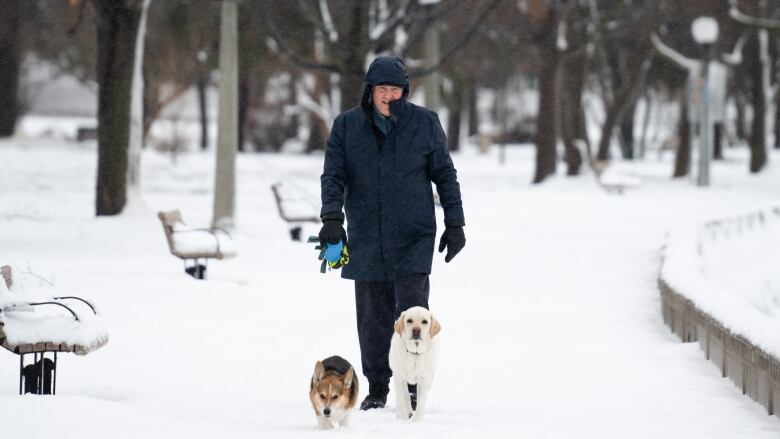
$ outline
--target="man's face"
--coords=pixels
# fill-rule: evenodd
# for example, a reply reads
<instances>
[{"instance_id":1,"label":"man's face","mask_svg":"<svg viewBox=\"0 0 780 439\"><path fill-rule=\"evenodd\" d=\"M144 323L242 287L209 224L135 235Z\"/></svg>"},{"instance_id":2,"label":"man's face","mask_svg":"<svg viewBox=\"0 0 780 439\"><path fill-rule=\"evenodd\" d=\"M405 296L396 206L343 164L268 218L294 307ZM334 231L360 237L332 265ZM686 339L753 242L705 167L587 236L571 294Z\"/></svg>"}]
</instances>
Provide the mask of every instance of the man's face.
<instances>
[{"instance_id":1,"label":"man's face","mask_svg":"<svg viewBox=\"0 0 780 439\"><path fill-rule=\"evenodd\" d=\"M390 109L389 104L390 102L401 98L403 91L401 87L389 85L379 85L373 87L372 93L373 105L383 116L390 116Z\"/></svg>"}]
</instances>

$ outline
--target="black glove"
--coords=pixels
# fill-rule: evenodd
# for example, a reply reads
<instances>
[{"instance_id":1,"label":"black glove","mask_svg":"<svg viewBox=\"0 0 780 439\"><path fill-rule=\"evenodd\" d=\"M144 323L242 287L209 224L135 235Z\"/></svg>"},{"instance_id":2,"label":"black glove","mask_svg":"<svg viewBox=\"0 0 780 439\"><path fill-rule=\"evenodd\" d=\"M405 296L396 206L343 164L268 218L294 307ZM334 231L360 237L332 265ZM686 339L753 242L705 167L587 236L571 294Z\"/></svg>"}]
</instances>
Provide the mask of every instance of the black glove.
<instances>
[{"instance_id":1,"label":"black glove","mask_svg":"<svg viewBox=\"0 0 780 439\"><path fill-rule=\"evenodd\" d=\"M319 236L320 244L324 246L327 243L335 244L342 240L345 246L347 243L347 237L346 232L343 226L344 216L341 212L327 213L321 217L323 224L318 236Z\"/></svg>"},{"instance_id":2,"label":"black glove","mask_svg":"<svg viewBox=\"0 0 780 439\"><path fill-rule=\"evenodd\" d=\"M462 226L448 226L441 236L438 250L441 254L447 247L447 253L445 257L445 262L449 263L465 246L466 241L464 232Z\"/></svg>"}]
</instances>

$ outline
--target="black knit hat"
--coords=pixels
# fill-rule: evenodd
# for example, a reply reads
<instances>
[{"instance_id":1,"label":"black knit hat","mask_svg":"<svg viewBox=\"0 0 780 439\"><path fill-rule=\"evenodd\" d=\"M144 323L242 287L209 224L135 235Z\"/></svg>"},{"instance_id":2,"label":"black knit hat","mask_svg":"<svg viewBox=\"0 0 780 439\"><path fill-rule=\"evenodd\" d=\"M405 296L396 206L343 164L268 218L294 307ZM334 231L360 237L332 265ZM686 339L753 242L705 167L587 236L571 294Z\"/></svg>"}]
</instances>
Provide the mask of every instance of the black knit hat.
<instances>
[{"instance_id":1,"label":"black knit hat","mask_svg":"<svg viewBox=\"0 0 780 439\"><path fill-rule=\"evenodd\" d=\"M391 85L401 87L406 91L409 84L408 75L404 64L400 57L393 56L378 56L371 64L366 74L365 81L368 85L374 86L381 85Z\"/></svg>"}]
</instances>

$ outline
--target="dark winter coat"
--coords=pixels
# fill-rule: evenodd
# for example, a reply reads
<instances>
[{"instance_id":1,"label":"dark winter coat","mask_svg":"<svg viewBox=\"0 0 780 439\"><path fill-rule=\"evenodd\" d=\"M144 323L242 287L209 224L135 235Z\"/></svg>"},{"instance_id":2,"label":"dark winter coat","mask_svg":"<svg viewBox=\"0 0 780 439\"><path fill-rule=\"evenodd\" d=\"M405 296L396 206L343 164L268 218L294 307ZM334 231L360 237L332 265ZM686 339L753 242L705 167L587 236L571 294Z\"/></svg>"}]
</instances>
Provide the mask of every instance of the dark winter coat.
<instances>
[{"instance_id":1,"label":"dark winter coat","mask_svg":"<svg viewBox=\"0 0 780 439\"><path fill-rule=\"evenodd\" d=\"M337 214L344 208L348 225L347 233L350 263L342 268L342 277L357 280L392 280L411 273L430 273L436 233L434 203L431 183L435 183L444 212L445 226L465 226L459 185L442 128L436 113L407 102L409 91L407 75L401 60L395 57L378 57L369 68L361 106L342 113L335 119L327 144L323 173L321 177L322 217ZM386 137L373 123L371 87L382 83L403 86L403 98L391 103L390 110L395 123Z\"/></svg>"}]
</instances>

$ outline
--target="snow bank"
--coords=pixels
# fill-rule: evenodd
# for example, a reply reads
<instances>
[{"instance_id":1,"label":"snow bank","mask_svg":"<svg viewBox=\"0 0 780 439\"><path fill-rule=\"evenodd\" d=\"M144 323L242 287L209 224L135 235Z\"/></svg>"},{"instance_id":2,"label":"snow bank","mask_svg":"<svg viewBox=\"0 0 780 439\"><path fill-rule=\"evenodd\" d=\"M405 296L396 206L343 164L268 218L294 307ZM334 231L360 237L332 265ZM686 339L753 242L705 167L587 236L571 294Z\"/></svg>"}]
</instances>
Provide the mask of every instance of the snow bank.
<instances>
[{"instance_id":1,"label":"snow bank","mask_svg":"<svg viewBox=\"0 0 780 439\"><path fill-rule=\"evenodd\" d=\"M55 296L63 297L71 294L58 291L50 282L31 273L25 273L13 267L12 272L13 283L9 289L4 282L0 282L0 330L0 340L5 333L4 347L13 350L24 345L32 345L40 343L62 344L67 345L53 350L71 351L83 355L100 347L108 342L108 332L103 318L88 304L76 299L61 298L54 300ZM52 304L31 306L29 303L54 302L63 304L75 313L76 317L64 307Z\"/></svg>"},{"instance_id":2,"label":"snow bank","mask_svg":"<svg viewBox=\"0 0 780 439\"><path fill-rule=\"evenodd\" d=\"M660 278L678 293L689 299L702 311L717 319L722 325L736 335L741 336L771 355L780 358L780 292L780 274L776 265L780 258L780 206L725 220L713 221L704 224L681 226L670 231L664 251Z\"/></svg>"}]
</instances>

